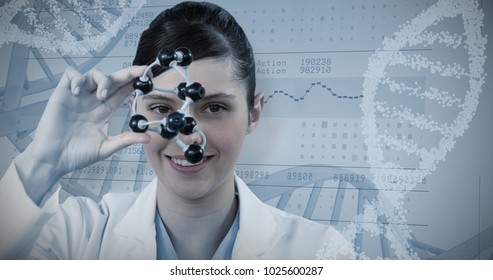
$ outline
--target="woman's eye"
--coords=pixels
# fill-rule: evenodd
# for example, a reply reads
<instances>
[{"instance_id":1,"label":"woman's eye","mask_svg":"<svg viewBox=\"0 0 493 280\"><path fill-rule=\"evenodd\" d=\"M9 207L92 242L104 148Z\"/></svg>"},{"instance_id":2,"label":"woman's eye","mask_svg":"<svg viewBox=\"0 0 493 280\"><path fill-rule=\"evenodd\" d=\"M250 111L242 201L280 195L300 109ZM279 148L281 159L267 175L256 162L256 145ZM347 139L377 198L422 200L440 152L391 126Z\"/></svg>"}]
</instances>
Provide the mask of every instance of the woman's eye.
<instances>
[{"instance_id":1,"label":"woman's eye","mask_svg":"<svg viewBox=\"0 0 493 280\"><path fill-rule=\"evenodd\" d=\"M163 105L154 105L156 106L151 106L150 109L155 112L161 114L166 114L170 113L171 109L167 106Z\"/></svg>"},{"instance_id":2,"label":"woman's eye","mask_svg":"<svg viewBox=\"0 0 493 280\"><path fill-rule=\"evenodd\" d=\"M226 109L225 108L225 107L219 104L209 104L205 109L206 112L211 113L219 113Z\"/></svg>"}]
</instances>

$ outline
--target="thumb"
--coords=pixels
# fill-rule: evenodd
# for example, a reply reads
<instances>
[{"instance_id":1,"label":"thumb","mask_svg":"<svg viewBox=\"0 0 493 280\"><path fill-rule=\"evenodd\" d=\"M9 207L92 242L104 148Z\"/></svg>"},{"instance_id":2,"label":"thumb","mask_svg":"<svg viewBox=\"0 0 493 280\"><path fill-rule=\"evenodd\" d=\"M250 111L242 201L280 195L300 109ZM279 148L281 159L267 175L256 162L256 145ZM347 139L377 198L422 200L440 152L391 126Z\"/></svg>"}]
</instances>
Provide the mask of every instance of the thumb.
<instances>
[{"instance_id":1,"label":"thumb","mask_svg":"<svg viewBox=\"0 0 493 280\"><path fill-rule=\"evenodd\" d=\"M108 137L101 147L100 151L100 155L104 158L108 157L117 151L125 147L129 146L133 144L145 144L150 142L151 136L146 133L136 133L127 131L120 134L113 136Z\"/></svg>"}]
</instances>

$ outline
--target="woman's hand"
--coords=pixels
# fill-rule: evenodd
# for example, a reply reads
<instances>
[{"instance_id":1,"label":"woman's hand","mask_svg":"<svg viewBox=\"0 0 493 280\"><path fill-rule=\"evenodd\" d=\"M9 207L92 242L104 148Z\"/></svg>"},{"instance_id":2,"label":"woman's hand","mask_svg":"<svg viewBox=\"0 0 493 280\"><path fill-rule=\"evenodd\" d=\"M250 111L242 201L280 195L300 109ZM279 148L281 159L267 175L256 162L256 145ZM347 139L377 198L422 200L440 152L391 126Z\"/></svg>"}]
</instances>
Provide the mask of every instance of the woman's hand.
<instances>
[{"instance_id":1,"label":"woman's hand","mask_svg":"<svg viewBox=\"0 0 493 280\"><path fill-rule=\"evenodd\" d=\"M34 201L39 200L60 177L74 170L79 169L106 158L118 150L126 146L137 143L147 143L151 137L145 133L134 133L129 131L113 136L108 135L108 126L111 115L133 91L132 84L133 80L144 72L145 66L134 66L114 73L110 75L106 75L99 70L94 69L83 75L73 68L67 69L49 100L38 126L35 137L26 150L16 158L15 163L26 189ZM35 185L44 185L44 187L39 187Z\"/></svg>"}]
</instances>

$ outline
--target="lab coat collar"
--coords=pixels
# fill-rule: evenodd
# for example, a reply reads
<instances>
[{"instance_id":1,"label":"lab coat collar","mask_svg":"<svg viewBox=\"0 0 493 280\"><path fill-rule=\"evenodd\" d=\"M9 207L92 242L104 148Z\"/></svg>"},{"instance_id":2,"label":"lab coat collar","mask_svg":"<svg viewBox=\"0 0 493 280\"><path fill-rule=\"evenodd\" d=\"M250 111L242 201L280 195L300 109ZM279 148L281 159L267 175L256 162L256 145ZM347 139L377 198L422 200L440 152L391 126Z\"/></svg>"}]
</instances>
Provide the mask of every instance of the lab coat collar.
<instances>
[{"instance_id":1,"label":"lab coat collar","mask_svg":"<svg viewBox=\"0 0 493 280\"><path fill-rule=\"evenodd\" d=\"M278 242L285 233L285 229L279 226L273 215L269 215L270 211L269 206L260 201L244 182L240 178L235 177L236 185L239 197L239 229L233 249L232 256L233 259L269 259L269 252ZM114 245L113 252L122 252L121 256L117 253L113 258L132 259L156 259L156 240L155 223L156 207L157 179L154 179L137 197L133 202L128 204L128 211L115 227L114 230L116 241L105 240ZM124 252L128 252L126 257Z\"/></svg>"},{"instance_id":2,"label":"lab coat collar","mask_svg":"<svg viewBox=\"0 0 493 280\"><path fill-rule=\"evenodd\" d=\"M239 214L240 222L239 229L233 250L232 259L268 259L268 253L278 242L286 232L283 228L279 226L273 215L269 215L270 211L269 207L260 200L239 177L235 178L239 199Z\"/></svg>"}]
</instances>

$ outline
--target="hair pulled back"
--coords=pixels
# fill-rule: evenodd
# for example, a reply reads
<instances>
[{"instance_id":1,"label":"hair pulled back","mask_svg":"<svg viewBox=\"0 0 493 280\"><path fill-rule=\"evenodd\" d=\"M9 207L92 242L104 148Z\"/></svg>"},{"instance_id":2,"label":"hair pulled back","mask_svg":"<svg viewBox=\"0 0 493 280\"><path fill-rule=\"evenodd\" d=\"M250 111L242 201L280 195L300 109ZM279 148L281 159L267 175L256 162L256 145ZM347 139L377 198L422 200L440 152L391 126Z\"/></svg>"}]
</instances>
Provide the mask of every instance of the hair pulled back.
<instances>
[{"instance_id":1,"label":"hair pulled back","mask_svg":"<svg viewBox=\"0 0 493 280\"><path fill-rule=\"evenodd\" d=\"M225 58L231 61L235 77L245 85L248 105L251 110L253 103L255 91L255 63L252 48L243 30L231 14L224 9L214 4L206 2L182 2L173 7L162 12L151 22L148 28L142 33L133 63L135 65L149 65L155 60L158 53L164 48L175 49L182 47L186 47L190 49L195 60L206 58ZM162 67L156 67L152 69L154 77L167 70Z\"/></svg>"}]
</instances>

